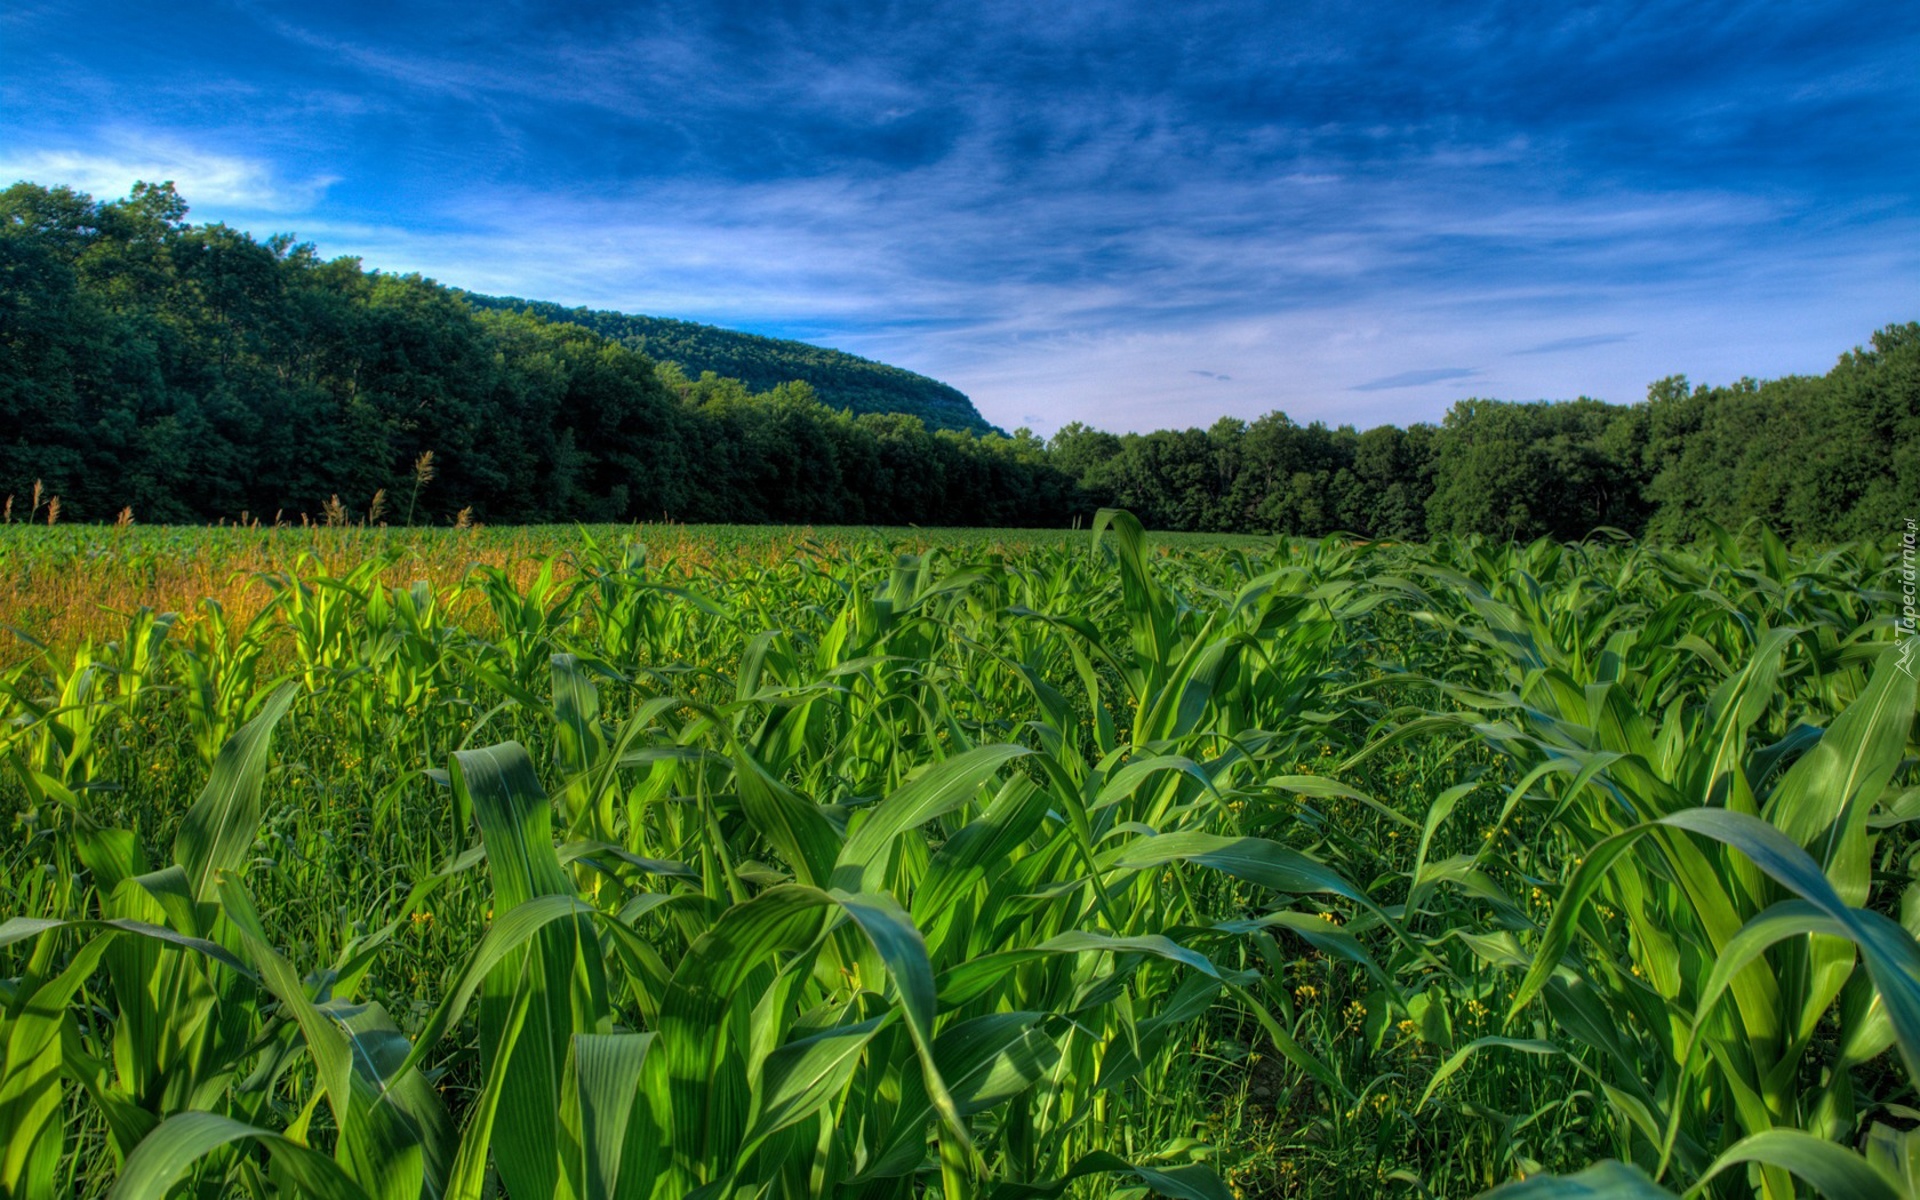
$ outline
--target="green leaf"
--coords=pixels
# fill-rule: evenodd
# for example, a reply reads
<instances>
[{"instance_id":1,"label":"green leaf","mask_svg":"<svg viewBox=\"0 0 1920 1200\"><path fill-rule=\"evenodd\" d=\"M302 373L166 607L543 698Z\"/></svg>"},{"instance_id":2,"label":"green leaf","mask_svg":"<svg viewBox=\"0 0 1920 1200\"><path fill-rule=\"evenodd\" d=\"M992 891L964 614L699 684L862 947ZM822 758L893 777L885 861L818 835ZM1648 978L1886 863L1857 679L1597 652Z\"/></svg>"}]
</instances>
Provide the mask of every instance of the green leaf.
<instances>
[{"instance_id":1,"label":"green leaf","mask_svg":"<svg viewBox=\"0 0 1920 1200\"><path fill-rule=\"evenodd\" d=\"M1809 851L1827 874L1843 901L1852 906L1866 903L1872 869L1866 826L1870 811L1903 760L1915 717L1917 679L1900 668L1892 648L1882 654L1867 688L1834 721L1815 746L1797 761L1770 795L1763 815L1790 840Z\"/></svg>"},{"instance_id":2,"label":"green leaf","mask_svg":"<svg viewBox=\"0 0 1920 1200\"><path fill-rule=\"evenodd\" d=\"M609 1007L601 948L587 914L543 923L523 948L491 967L480 988L480 1049L488 1071L503 1042L505 1025L522 989L530 994L528 1012L501 1083L500 1114L494 1149L495 1164L510 1194L547 1196L559 1188L564 1149L575 1135L564 1129L569 1051L574 1033L609 1033ZM577 904L573 887L559 861L552 840L551 809L526 750L515 742L457 753L453 757L452 777L456 792L472 809L486 847L498 924L519 907L547 897Z\"/></svg>"},{"instance_id":3,"label":"green leaf","mask_svg":"<svg viewBox=\"0 0 1920 1200\"><path fill-rule=\"evenodd\" d=\"M1920 1079L1920 947L1905 929L1877 912L1848 906L1809 855L1766 822L1746 814L1721 810L1691 809L1672 814L1657 822L1710 837L1740 850L1763 872L1807 901L1855 942L1887 1012L1911 1078Z\"/></svg>"},{"instance_id":4,"label":"green leaf","mask_svg":"<svg viewBox=\"0 0 1920 1200\"><path fill-rule=\"evenodd\" d=\"M1002 977L1021 965L1047 956L1090 953L1143 954L1188 966L1224 983L1247 983L1252 977L1249 973L1224 971L1206 956L1159 934L1124 937L1081 931L1072 931L1054 936L1037 945L978 956L943 972L938 980L941 1000L950 1007L962 1006L986 994Z\"/></svg>"},{"instance_id":5,"label":"green leaf","mask_svg":"<svg viewBox=\"0 0 1920 1200\"><path fill-rule=\"evenodd\" d=\"M0 924L0 947L56 929L93 929L130 934L182 949L192 950L231 969L243 977L251 980L256 978L251 968L223 945L203 939L186 936L168 928L147 922L123 918L62 920L58 919L17 917Z\"/></svg>"},{"instance_id":6,"label":"green leaf","mask_svg":"<svg viewBox=\"0 0 1920 1200\"><path fill-rule=\"evenodd\" d=\"M743 810L756 830L777 849L800 883L815 887L824 886L841 846L840 836L817 806L772 776L744 747L737 747L734 755L735 777Z\"/></svg>"},{"instance_id":7,"label":"green leaf","mask_svg":"<svg viewBox=\"0 0 1920 1200\"><path fill-rule=\"evenodd\" d=\"M1077 1180L1094 1174L1122 1174L1131 1176L1156 1194L1182 1200L1231 1200L1231 1195L1211 1169L1200 1165L1177 1166L1157 1169L1137 1166L1109 1152L1097 1151L1081 1157L1063 1176L1046 1183L1002 1183L989 1193L991 1200L1044 1200L1062 1195Z\"/></svg>"},{"instance_id":8,"label":"green leaf","mask_svg":"<svg viewBox=\"0 0 1920 1200\"><path fill-rule=\"evenodd\" d=\"M1674 1194L1662 1188L1637 1167L1609 1159L1596 1163L1573 1175L1541 1175L1503 1185L1486 1194L1489 1200L1497 1196L1501 1200L1672 1200Z\"/></svg>"},{"instance_id":9,"label":"green leaf","mask_svg":"<svg viewBox=\"0 0 1920 1200\"><path fill-rule=\"evenodd\" d=\"M974 1114L1027 1090L1056 1067L1062 1056L1055 1040L1036 1026L1045 1015L1035 1012L999 1012L956 1023L941 1031L934 1040L933 1058L958 1110L964 1115ZM875 1155L862 1172L847 1183L852 1186L874 1178L904 1175L918 1168L925 1157L927 1131L936 1114L920 1077L905 1079L886 1148Z\"/></svg>"},{"instance_id":10,"label":"green leaf","mask_svg":"<svg viewBox=\"0 0 1920 1200\"><path fill-rule=\"evenodd\" d=\"M1335 780L1313 775L1278 775L1264 780L1269 785L1309 797L1322 798L1332 797L1350 800L1362 804L1397 824L1412 830L1422 830L1422 824L1367 794Z\"/></svg>"},{"instance_id":11,"label":"green leaf","mask_svg":"<svg viewBox=\"0 0 1920 1200\"><path fill-rule=\"evenodd\" d=\"M937 1004L935 982L924 942L909 916L889 894L851 894L835 890L830 896L863 931L884 962L898 992L898 1002L920 1061L925 1083L935 1109L961 1146L971 1148L971 1136L943 1080L932 1054L933 1028Z\"/></svg>"},{"instance_id":12,"label":"green leaf","mask_svg":"<svg viewBox=\"0 0 1920 1200\"><path fill-rule=\"evenodd\" d=\"M875 807L849 836L833 867L832 885L849 893L878 891L882 885L889 853L895 838L965 804L1007 763L1032 752L1016 745L988 745L975 748L927 767Z\"/></svg>"},{"instance_id":13,"label":"green leaf","mask_svg":"<svg viewBox=\"0 0 1920 1200\"><path fill-rule=\"evenodd\" d=\"M61 1092L62 1034L71 1021L68 1005L96 968L111 939L105 935L88 942L56 978L39 984L29 995L15 1000L0 1027L0 1130L8 1131L0 1154L0 1194L22 1197L52 1195L59 1158L65 1149L65 1125Z\"/></svg>"},{"instance_id":14,"label":"green leaf","mask_svg":"<svg viewBox=\"0 0 1920 1200\"><path fill-rule=\"evenodd\" d=\"M174 842L175 861L186 870L191 894L198 901L212 900L221 870L242 871L259 831L261 789L267 767L272 731L291 705L297 687L289 682L275 691L256 716L230 737L220 750L203 791L186 816Z\"/></svg>"},{"instance_id":15,"label":"green leaf","mask_svg":"<svg viewBox=\"0 0 1920 1200\"><path fill-rule=\"evenodd\" d=\"M1488 1048L1501 1048L1534 1055L1557 1056L1563 1053L1560 1047L1551 1042L1534 1039L1517 1039L1500 1036L1486 1036L1475 1040L1452 1054L1432 1076L1415 1107L1416 1111L1423 1108L1440 1086L1463 1066L1469 1058Z\"/></svg>"},{"instance_id":16,"label":"green leaf","mask_svg":"<svg viewBox=\"0 0 1920 1200\"><path fill-rule=\"evenodd\" d=\"M531 989L523 989L514 996L512 1004L499 1028L499 1041L477 1101L470 1109L453 1167L447 1192L447 1200L480 1200L489 1193L486 1168L491 1156L494 1129L498 1121L507 1070L525 1023L533 993Z\"/></svg>"},{"instance_id":17,"label":"green leaf","mask_svg":"<svg viewBox=\"0 0 1920 1200\"><path fill-rule=\"evenodd\" d=\"M848 1026L833 1029L782 1045L767 1057L754 1096L755 1114L739 1155L743 1161L767 1136L811 1116L846 1087L865 1049L886 1018L876 1017Z\"/></svg>"},{"instance_id":18,"label":"green leaf","mask_svg":"<svg viewBox=\"0 0 1920 1200\"><path fill-rule=\"evenodd\" d=\"M1371 899L1329 866L1309 856L1266 839L1248 837L1230 838L1199 832L1176 832L1138 839L1103 857L1102 865L1118 869L1137 870L1177 861L1191 861L1280 892L1295 893L1332 893L1371 907Z\"/></svg>"},{"instance_id":19,"label":"green leaf","mask_svg":"<svg viewBox=\"0 0 1920 1200\"><path fill-rule=\"evenodd\" d=\"M1145 778L1155 774L1173 772L1186 775L1196 781L1208 792L1217 797L1219 793L1212 779L1201 765L1185 755L1165 754L1133 757L1103 781L1095 798L1093 808L1100 808L1132 794Z\"/></svg>"},{"instance_id":20,"label":"green leaf","mask_svg":"<svg viewBox=\"0 0 1920 1200\"><path fill-rule=\"evenodd\" d=\"M366 1200L366 1195L334 1162L323 1155L278 1134L213 1113L187 1112L165 1119L144 1138L129 1157L111 1194L112 1200L163 1200L194 1163L222 1147L248 1139L265 1147L292 1181L299 1185L302 1195L322 1200Z\"/></svg>"},{"instance_id":21,"label":"green leaf","mask_svg":"<svg viewBox=\"0 0 1920 1200\"><path fill-rule=\"evenodd\" d=\"M329 1011L312 1002L293 967L272 948L250 896L234 876L222 876L220 900L268 989L292 1015L315 1062L340 1135L339 1158L349 1175L374 1198L401 1200L441 1196L451 1161L452 1126L437 1095L411 1066L410 1047L382 1011L365 1006Z\"/></svg>"},{"instance_id":22,"label":"green leaf","mask_svg":"<svg viewBox=\"0 0 1920 1200\"><path fill-rule=\"evenodd\" d=\"M556 755L561 771L570 778L582 775L592 768L606 748L599 722L600 706L598 688L576 654L556 653L551 656L550 665L553 694L553 713L556 725Z\"/></svg>"},{"instance_id":23,"label":"green leaf","mask_svg":"<svg viewBox=\"0 0 1920 1200\"><path fill-rule=\"evenodd\" d=\"M1843 1147L1799 1130L1773 1129L1750 1135L1721 1154L1700 1181L1703 1185L1727 1169L1751 1162L1780 1168L1806 1181L1831 1200L1905 1200L1899 1188L1864 1158Z\"/></svg>"},{"instance_id":24,"label":"green leaf","mask_svg":"<svg viewBox=\"0 0 1920 1200\"><path fill-rule=\"evenodd\" d=\"M579 1176L584 1182L584 1200L623 1200L647 1196L654 1181L647 1160L651 1146L640 1142L645 1130L633 1119L646 1102L641 1079L655 1033L620 1033L616 1034L576 1034L572 1041L582 1160Z\"/></svg>"},{"instance_id":25,"label":"green leaf","mask_svg":"<svg viewBox=\"0 0 1920 1200\"><path fill-rule=\"evenodd\" d=\"M670 1099L668 1117L675 1183L687 1191L726 1172L745 1132L748 1102L743 1063L747 1036L737 1027L745 1023L750 1000L745 991L756 978L765 987L767 959L778 951L798 952L816 942L826 927L824 910L834 903L820 890L789 884L776 886L727 909L684 953L662 998L658 1028Z\"/></svg>"},{"instance_id":26,"label":"green leaf","mask_svg":"<svg viewBox=\"0 0 1920 1200\"><path fill-rule=\"evenodd\" d=\"M1707 1021L1717 1001L1737 974L1778 942L1795 937L1822 935L1845 939L1849 937L1848 928L1803 899L1778 902L1751 919L1721 951L1695 1005L1694 1038Z\"/></svg>"}]
</instances>

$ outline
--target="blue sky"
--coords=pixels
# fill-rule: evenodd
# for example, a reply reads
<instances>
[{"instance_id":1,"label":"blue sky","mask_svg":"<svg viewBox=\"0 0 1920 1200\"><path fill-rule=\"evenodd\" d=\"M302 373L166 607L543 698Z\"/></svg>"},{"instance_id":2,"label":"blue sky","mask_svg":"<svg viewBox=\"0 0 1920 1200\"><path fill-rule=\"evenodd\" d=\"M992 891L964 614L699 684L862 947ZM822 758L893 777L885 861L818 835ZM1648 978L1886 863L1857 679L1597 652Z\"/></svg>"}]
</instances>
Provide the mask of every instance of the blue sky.
<instances>
[{"instance_id":1,"label":"blue sky","mask_svg":"<svg viewBox=\"0 0 1920 1200\"><path fill-rule=\"evenodd\" d=\"M321 250L479 290L707 321L833 345L922 371L967 390L990 421L1048 432L1073 419L1116 430L1184 426L1284 409L1297 418L1367 425L1437 418L1460 397L1634 399L1669 372L1707 382L1823 370L1880 325L1920 318L1920 3L1500 5L1195 3L739 4L49 4L12 0L0 14L0 175L118 195L136 178L174 178L199 219L296 234Z\"/></svg>"}]
</instances>

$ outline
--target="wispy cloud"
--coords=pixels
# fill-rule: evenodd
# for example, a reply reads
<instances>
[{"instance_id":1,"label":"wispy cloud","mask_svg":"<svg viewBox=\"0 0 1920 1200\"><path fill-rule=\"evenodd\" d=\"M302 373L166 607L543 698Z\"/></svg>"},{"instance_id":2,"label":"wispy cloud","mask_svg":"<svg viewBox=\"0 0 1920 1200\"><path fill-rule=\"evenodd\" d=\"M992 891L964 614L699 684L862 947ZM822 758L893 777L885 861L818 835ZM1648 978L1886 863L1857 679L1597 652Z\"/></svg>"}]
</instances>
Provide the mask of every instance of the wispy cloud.
<instances>
[{"instance_id":1,"label":"wispy cloud","mask_svg":"<svg viewBox=\"0 0 1920 1200\"><path fill-rule=\"evenodd\" d=\"M111 132L90 148L48 148L0 153L0 178L64 184L103 198L125 195L136 181L156 183L172 180L191 204L270 213L308 212L336 180L327 176L289 181L268 161L209 151L167 137L153 138Z\"/></svg>"},{"instance_id":2,"label":"wispy cloud","mask_svg":"<svg viewBox=\"0 0 1920 1200\"><path fill-rule=\"evenodd\" d=\"M1348 390L1366 392L1418 387L1435 383L1455 381L1476 377L1481 371L1471 368L1429 368L1403 372L1354 385Z\"/></svg>"},{"instance_id":3,"label":"wispy cloud","mask_svg":"<svg viewBox=\"0 0 1920 1200\"><path fill-rule=\"evenodd\" d=\"M136 177L175 178L200 217L295 227L322 250L484 291L699 319L822 342L924 371L966 389L996 423L1146 428L1284 408L1301 419L1431 420L1462 381L1484 395L1637 397L1650 379L1681 370L1703 379L1820 369L1876 326L1920 313L1920 212L1911 157L1887 154L1920 120L1920 7L1885 12L1870 31L1841 0L1707 12L1672 0L1645 9L1431 10L1404 0L1384 14L1220 0L1201 9L1124 0L1064 8L1037 22L1026 0L861 11L691 0L569 8L400 3L371 21L352 7L247 17L194 0L163 14L120 0L96 15L127 34L103 41L49 7L13 12L0 88L0 165L15 174L116 194Z\"/></svg>"},{"instance_id":4,"label":"wispy cloud","mask_svg":"<svg viewBox=\"0 0 1920 1200\"><path fill-rule=\"evenodd\" d=\"M1557 339L1510 352L1515 355L1528 355L1551 354L1574 350L1626 343L1633 339L1633 334L1615 333L1573 336Z\"/></svg>"}]
</instances>

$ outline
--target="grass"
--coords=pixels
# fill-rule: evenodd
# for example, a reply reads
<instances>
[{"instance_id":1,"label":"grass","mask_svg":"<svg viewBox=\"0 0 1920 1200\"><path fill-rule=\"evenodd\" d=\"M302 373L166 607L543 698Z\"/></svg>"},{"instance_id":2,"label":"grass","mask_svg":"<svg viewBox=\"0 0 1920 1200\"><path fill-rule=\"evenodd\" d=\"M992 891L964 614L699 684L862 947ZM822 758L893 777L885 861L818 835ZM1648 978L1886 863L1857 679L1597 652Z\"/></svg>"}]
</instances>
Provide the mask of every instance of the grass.
<instances>
[{"instance_id":1,"label":"grass","mask_svg":"<svg viewBox=\"0 0 1920 1200\"><path fill-rule=\"evenodd\" d=\"M1914 1195L1920 953L1913 940L1914 681L1896 666L1892 557L1864 544L1796 558L1763 531L1698 550L1148 537L1122 513L1090 532L631 528L518 530L8 528L0 534L0 621L16 631L0 681L0 1121L5 1195L637 1196L1469 1195L1504 1185L1514 1193Z\"/></svg>"}]
</instances>

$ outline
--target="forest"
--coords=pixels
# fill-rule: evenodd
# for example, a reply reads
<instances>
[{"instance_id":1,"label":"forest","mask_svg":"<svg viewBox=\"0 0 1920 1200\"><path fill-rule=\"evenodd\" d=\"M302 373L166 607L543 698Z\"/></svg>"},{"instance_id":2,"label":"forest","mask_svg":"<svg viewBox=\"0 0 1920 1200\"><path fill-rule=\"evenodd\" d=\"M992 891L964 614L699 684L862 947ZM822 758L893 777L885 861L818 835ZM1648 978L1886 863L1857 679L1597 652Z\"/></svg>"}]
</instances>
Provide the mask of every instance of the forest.
<instances>
[{"instance_id":1,"label":"forest","mask_svg":"<svg viewBox=\"0 0 1920 1200\"><path fill-rule=\"evenodd\" d=\"M1440 423L1366 429L1297 423L1281 412L1194 429L1115 434L1072 423L1050 438L965 424L953 406L916 413L861 411L877 393L856 387L927 379L833 352L690 325L471 296L422 277L367 269L357 258L322 259L310 244L187 221L187 203L170 184L138 185L126 199L99 201L70 189L21 182L0 193L0 493L18 498L7 518L46 517L42 498L58 497L60 520L164 523L365 521L415 524L642 521L1059 527L1121 505L1157 529L1420 539L1440 535L1575 539L1602 528L1679 542L1756 518L1798 542L1882 536L1920 493L1920 323L1888 325L1822 375L1696 387L1679 375L1655 382L1640 403L1459 400Z\"/></svg>"},{"instance_id":2,"label":"forest","mask_svg":"<svg viewBox=\"0 0 1920 1200\"><path fill-rule=\"evenodd\" d=\"M555 303L464 293L464 298L477 308L526 313L545 321L570 323L590 330L660 362L673 362L694 379L706 372L741 382L754 392L765 392L783 383L805 382L825 406L855 413L901 413L919 417L927 427L985 433L998 431L980 415L967 396L950 386L906 370L839 351L788 339L776 339L684 320L560 306Z\"/></svg>"}]
</instances>

